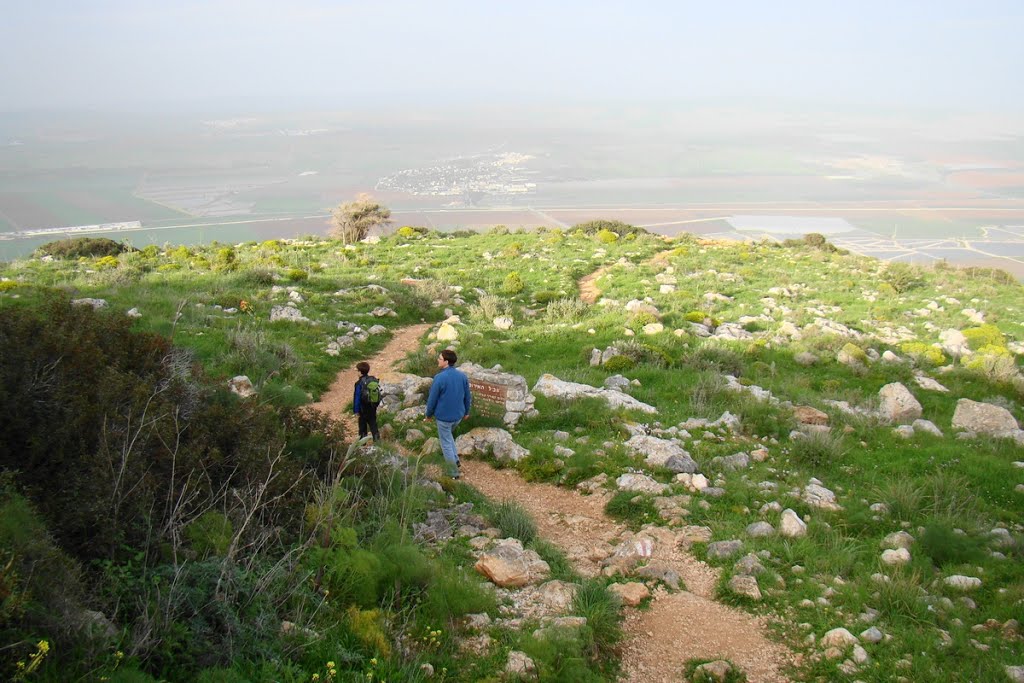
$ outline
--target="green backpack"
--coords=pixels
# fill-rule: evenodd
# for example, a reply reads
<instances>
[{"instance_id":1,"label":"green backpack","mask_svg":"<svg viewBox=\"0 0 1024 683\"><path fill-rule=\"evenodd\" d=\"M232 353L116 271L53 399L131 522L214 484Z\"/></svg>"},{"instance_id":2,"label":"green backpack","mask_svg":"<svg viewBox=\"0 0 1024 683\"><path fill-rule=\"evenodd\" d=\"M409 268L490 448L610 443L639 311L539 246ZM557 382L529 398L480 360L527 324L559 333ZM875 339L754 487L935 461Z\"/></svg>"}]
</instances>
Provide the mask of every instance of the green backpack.
<instances>
[{"instance_id":1,"label":"green backpack","mask_svg":"<svg viewBox=\"0 0 1024 683\"><path fill-rule=\"evenodd\" d=\"M381 388L379 379L374 376L368 376L363 380L362 387L362 391L361 400L369 405L378 406L381 401Z\"/></svg>"}]
</instances>

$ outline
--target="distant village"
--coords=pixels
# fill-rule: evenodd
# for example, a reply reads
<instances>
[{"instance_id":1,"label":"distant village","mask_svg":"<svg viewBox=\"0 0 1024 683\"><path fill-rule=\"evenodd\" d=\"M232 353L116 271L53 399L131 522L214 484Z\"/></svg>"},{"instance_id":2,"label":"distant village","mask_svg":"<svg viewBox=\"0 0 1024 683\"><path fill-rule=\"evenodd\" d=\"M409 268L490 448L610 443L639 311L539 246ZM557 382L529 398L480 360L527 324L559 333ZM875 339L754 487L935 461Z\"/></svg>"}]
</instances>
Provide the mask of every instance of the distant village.
<instances>
[{"instance_id":1,"label":"distant village","mask_svg":"<svg viewBox=\"0 0 1024 683\"><path fill-rule=\"evenodd\" d=\"M480 155L455 159L447 163L426 167L402 170L382 178L376 184L377 191L397 191L419 196L440 196L471 197L476 194L499 196L526 195L535 191L536 183L529 180L530 172L524 166L525 162L533 158L530 154L508 153Z\"/></svg>"}]
</instances>

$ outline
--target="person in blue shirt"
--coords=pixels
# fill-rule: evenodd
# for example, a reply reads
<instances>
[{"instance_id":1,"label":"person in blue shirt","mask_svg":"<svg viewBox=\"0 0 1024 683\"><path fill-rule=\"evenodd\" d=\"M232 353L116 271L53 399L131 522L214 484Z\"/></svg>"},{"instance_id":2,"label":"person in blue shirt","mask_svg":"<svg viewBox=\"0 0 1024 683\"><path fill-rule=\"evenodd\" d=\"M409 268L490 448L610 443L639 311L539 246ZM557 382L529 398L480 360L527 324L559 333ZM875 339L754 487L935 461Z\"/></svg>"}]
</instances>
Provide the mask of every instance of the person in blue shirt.
<instances>
[{"instance_id":1,"label":"person in blue shirt","mask_svg":"<svg viewBox=\"0 0 1024 683\"><path fill-rule=\"evenodd\" d=\"M457 355L453 350L444 349L438 357L438 366L440 370L433 379L426 407L426 418L435 417L441 450L452 477L456 479L460 478L460 464L453 434L453 429L459 422L468 418L472 400L468 380L465 374L454 367L457 361Z\"/></svg>"}]
</instances>

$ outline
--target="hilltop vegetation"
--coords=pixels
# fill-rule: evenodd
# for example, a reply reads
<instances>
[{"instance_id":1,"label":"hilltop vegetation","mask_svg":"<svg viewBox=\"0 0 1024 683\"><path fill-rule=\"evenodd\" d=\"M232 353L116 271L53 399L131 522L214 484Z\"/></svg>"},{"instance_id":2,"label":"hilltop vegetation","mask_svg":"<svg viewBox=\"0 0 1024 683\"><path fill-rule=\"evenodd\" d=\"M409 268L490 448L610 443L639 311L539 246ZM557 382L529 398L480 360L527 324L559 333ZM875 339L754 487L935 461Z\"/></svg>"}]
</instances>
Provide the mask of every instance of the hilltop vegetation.
<instances>
[{"instance_id":1,"label":"hilltop vegetation","mask_svg":"<svg viewBox=\"0 0 1024 683\"><path fill-rule=\"evenodd\" d=\"M323 240L180 247L17 261L0 268L3 440L2 622L11 670L44 638L56 644L33 675L50 681L137 669L171 680L308 680L313 675L414 680L429 662L439 680L476 680L500 674L509 648L528 650L552 681L614 676L613 629L574 635L556 650L498 628L484 657L465 653L464 613L499 613L496 598L473 581L465 539L438 546L415 542L411 526L447 500L415 471L394 470L384 454L347 449L337 426L297 409L324 391L337 371L375 353L398 326L449 319L461 359L524 376L532 388L543 375L602 388L608 379L658 414L611 408L602 401L536 397L537 416L523 418L512 434L530 455L501 463L532 479L607 494L607 512L635 527L709 528L712 542L738 540L759 564L757 600L729 587L750 568L699 541L694 552L722 570L720 599L776 618L781 639L803 655L793 677L808 680L892 680L894 668L908 680L1000 680L1004 666L1024 664L1024 653L1014 620L1021 616L1022 446L1013 434L961 440L952 425L960 398L1000 407L1020 423L1024 416L1022 287L998 271L915 268L842 254L817 239L784 245L704 242L689 235L670 241L604 222L577 230L448 235L407 227L378 242L347 245ZM897 383L908 389L937 431L896 429L879 390ZM707 481L652 461L626 443L639 434L683 448ZM833 653L817 641L837 626L856 634L874 626L882 639L861 639L867 660L847 647ZM419 445L430 423L381 415L394 440ZM112 632L84 635L66 616L101 611ZM577 280L597 270L601 299L591 307L578 299ZM623 490L615 480L629 472L648 475L655 486L648 492ZM54 605L38 576L66 576L67 595ZM257 398L242 401L225 388L235 374L251 379ZM433 356L410 349L407 371L430 375ZM806 523L805 535L780 534L783 507ZM495 510L494 526L524 529L508 511ZM807 493L815 485L835 493L834 507ZM955 575L981 579L974 591L962 593ZM476 416L461 429L500 425L500 420ZM407 640L437 631L433 645L411 647ZM881 551L892 544L908 546L897 562ZM448 487L458 500L474 499L464 487ZM757 521L772 525L765 536L750 533Z\"/></svg>"}]
</instances>

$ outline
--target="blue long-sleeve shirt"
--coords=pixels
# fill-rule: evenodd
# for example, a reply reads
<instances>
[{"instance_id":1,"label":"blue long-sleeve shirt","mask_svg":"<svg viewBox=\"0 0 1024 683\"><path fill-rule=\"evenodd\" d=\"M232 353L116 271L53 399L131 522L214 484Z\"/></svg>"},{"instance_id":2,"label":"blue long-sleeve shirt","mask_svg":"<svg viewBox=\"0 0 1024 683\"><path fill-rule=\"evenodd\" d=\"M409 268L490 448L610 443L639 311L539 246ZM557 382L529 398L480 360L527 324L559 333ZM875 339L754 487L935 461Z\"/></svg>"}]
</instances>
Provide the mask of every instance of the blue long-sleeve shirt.
<instances>
[{"instance_id":1,"label":"blue long-sleeve shirt","mask_svg":"<svg viewBox=\"0 0 1024 683\"><path fill-rule=\"evenodd\" d=\"M454 368L448 367L438 373L433 379L426 407L426 417L432 417L445 422L457 422L463 419L469 413L472 400L468 380L465 374Z\"/></svg>"},{"instance_id":2,"label":"blue long-sleeve shirt","mask_svg":"<svg viewBox=\"0 0 1024 683\"><path fill-rule=\"evenodd\" d=\"M362 404L362 385L366 376L361 376L359 380L355 383L354 387L353 410L354 414L358 414L361 412Z\"/></svg>"}]
</instances>

